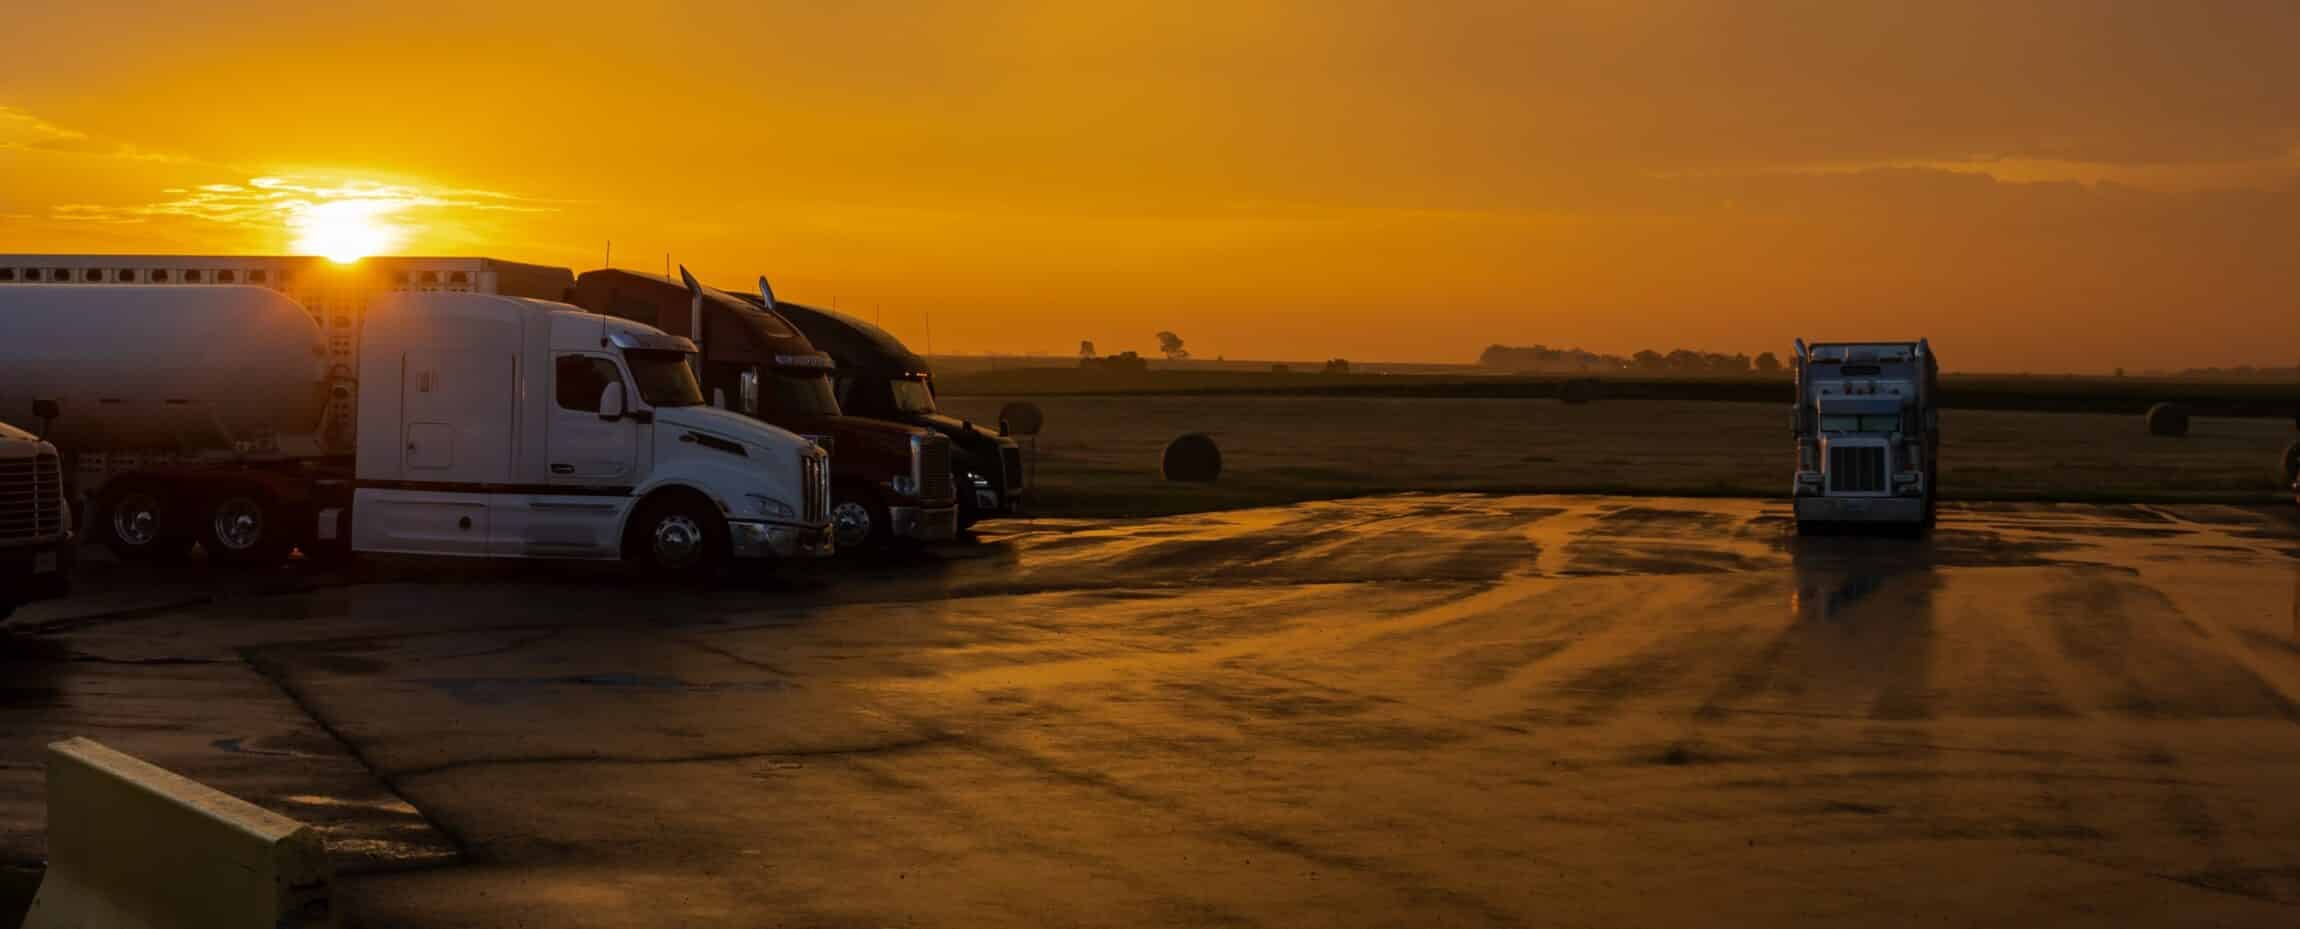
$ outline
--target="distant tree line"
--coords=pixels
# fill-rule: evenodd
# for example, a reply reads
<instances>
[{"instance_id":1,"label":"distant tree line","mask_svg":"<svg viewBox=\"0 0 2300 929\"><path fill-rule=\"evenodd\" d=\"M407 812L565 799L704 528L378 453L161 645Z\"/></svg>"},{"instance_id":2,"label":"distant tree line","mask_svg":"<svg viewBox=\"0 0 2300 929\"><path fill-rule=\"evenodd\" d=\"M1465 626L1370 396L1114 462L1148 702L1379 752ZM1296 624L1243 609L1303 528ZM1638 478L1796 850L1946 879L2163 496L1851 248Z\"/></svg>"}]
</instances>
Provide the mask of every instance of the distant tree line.
<instances>
[{"instance_id":1,"label":"distant tree line","mask_svg":"<svg viewBox=\"0 0 2300 929\"><path fill-rule=\"evenodd\" d=\"M1664 353L1648 349L1626 356L1596 353L1576 348L1553 348L1543 345L1524 347L1497 345L1486 347L1479 359L1480 366L1518 372L1547 373L1600 373L1773 374L1782 371L1782 363L1774 353L1768 352L1752 357L1746 354L1727 354L1679 349Z\"/></svg>"},{"instance_id":2,"label":"distant tree line","mask_svg":"<svg viewBox=\"0 0 2300 929\"><path fill-rule=\"evenodd\" d=\"M2245 365L2232 367L2190 368L2172 372L2153 369L2142 372L2143 376L2154 377L2167 377L2183 380L2228 380L2290 382L2300 381L2300 366L2282 367L2260 367ZM2118 374L2122 377L2122 369L2118 369Z\"/></svg>"}]
</instances>

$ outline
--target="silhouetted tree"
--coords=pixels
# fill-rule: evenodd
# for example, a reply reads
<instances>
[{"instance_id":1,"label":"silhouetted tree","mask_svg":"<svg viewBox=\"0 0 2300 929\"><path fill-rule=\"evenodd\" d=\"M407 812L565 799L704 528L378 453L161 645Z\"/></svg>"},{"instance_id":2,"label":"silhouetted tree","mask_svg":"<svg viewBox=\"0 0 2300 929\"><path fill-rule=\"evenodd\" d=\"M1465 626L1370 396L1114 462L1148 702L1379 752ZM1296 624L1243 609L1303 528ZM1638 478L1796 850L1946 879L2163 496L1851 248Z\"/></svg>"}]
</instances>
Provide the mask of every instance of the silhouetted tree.
<instances>
[{"instance_id":1,"label":"silhouetted tree","mask_svg":"<svg viewBox=\"0 0 2300 929\"><path fill-rule=\"evenodd\" d=\"M1161 331L1156 334L1161 352L1170 360L1177 360L1189 357L1189 353L1184 346L1183 339L1171 331Z\"/></svg>"},{"instance_id":2,"label":"silhouetted tree","mask_svg":"<svg viewBox=\"0 0 2300 929\"><path fill-rule=\"evenodd\" d=\"M1782 364L1777 356L1772 352L1763 352L1754 358L1754 367L1757 372L1765 374L1777 373L1782 370Z\"/></svg>"},{"instance_id":3,"label":"silhouetted tree","mask_svg":"<svg viewBox=\"0 0 2300 929\"><path fill-rule=\"evenodd\" d=\"M1637 352L1633 357L1634 363L1638 368L1646 370L1661 370L1667 366L1667 359L1658 352L1648 349Z\"/></svg>"},{"instance_id":4,"label":"silhouetted tree","mask_svg":"<svg viewBox=\"0 0 2300 929\"><path fill-rule=\"evenodd\" d=\"M1079 344L1079 355L1082 359L1089 358L1093 358L1098 356L1094 343L1089 340L1082 340Z\"/></svg>"}]
</instances>

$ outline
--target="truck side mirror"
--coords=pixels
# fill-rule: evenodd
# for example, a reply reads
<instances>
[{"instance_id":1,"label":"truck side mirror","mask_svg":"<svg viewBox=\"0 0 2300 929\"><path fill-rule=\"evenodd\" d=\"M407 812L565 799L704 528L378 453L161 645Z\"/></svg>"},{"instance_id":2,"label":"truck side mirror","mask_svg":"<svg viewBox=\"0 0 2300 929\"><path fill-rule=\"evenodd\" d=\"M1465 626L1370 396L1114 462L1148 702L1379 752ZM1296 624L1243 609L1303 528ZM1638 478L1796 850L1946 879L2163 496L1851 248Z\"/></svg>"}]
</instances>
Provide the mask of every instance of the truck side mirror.
<instances>
[{"instance_id":1,"label":"truck side mirror","mask_svg":"<svg viewBox=\"0 0 2300 929\"><path fill-rule=\"evenodd\" d=\"M52 421L60 416L60 404L55 399L35 399L32 404L33 417L41 421L41 436L43 440L52 427Z\"/></svg>"},{"instance_id":2,"label":"truck side mirror","mask_svg":"<svg viewBox=\"0 0 2300 929\"><path fill-rule=\"evenodd\" d=\"M621 419L625 413L625 395L624 386L620 381L607 384L602 392L599 403L599 415L602 420L613 421Z\"/></svg>"}]
</instances>

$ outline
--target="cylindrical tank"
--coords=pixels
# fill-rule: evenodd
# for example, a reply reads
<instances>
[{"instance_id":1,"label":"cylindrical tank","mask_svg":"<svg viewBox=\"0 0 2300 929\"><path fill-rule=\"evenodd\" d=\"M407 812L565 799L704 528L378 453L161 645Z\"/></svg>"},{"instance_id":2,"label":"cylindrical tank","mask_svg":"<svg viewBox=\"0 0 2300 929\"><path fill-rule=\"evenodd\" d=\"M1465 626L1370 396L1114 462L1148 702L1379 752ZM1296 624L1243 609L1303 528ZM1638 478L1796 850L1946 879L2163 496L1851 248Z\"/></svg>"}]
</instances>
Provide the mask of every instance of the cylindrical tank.
<instances>
[{"instance_id":1,"label":"cylindrical tank","mask_svg":"<svg viewBox=\"0 0 2300 929\"><path fill-rule=\"evenodd\" d=\"M162 286L0 285L0 418L37 431L41 424L31 416L33 400L55 399L61 408L47 436L70 451L225 448L284 435L312 435L319 427L327 398L325 337L319 325L300 304L272 290L247 286Z\"/></svg>"}]
</instances>

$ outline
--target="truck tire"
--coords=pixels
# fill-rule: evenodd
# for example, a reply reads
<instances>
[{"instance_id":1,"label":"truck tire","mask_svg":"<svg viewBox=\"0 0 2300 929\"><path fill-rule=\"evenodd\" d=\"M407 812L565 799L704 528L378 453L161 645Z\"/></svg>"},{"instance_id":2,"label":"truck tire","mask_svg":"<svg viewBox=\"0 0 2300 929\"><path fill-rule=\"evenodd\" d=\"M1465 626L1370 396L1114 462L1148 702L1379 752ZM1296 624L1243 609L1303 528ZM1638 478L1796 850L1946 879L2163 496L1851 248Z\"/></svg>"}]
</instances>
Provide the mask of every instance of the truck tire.
<instances>
[{"instance_id":1,"label":"truck tire","mask_svg":"<svg viewBox=\"0 0 2300 929\"><path fill-rule=\"evenodd\" d=\"M834 488L831 521L837 547L842 552L857 552L881 550L887 547L891 536L891 519L886 507L874 494L852 487Z\"/></svg>"},{"instance_id":2,"label":"truck tire","mask_svg":"<svg viewBox=\"0 0 2300 929\"><path fill-rule=\"evenodd\" d=\"M623 556L649 575L660 579L691 582L717 578L729 557L730 538L723 514L694 494L676 493L654 497L642 503L627 528Z\"/></svg>"},{"instance_id":3,"label":"truck tire","mask_svg":"<svg viewBox=\"0 0 2300 929\"><path fill-rule=\"evenodd\" d=\"M117 557L125 561L173 561L185 556L193 541L189 527L182 525L182 515L170 500L169 487L158 481L123 477L109 483L88 508L87 529Z\"/></svg>"},{"instance_id":4,"label":"truck tire","mask_svg":"<svg viewBox=\"0 0 2300 929\"><path fill-rule=\"evenodd\" d=\"M212 563L249 567L271 566L283 561L293 546L288 536L291 524L272 495L257 487L228 487L204 500L199 512L199 540Z\"/></svg>"}]
</instances>

